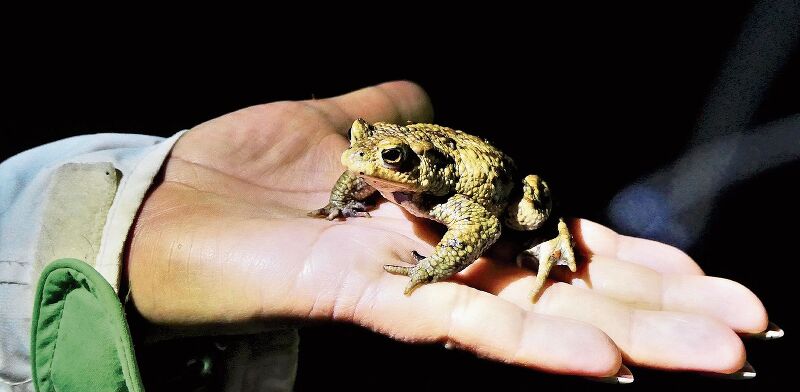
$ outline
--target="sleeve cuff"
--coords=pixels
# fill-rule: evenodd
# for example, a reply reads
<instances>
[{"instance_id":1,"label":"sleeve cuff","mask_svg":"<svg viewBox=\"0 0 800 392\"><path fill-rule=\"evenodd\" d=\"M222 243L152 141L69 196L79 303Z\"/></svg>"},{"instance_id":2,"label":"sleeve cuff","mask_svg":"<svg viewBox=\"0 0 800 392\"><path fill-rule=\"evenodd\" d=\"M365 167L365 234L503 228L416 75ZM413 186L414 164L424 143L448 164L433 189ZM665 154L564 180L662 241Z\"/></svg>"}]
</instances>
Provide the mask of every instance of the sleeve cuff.
<instances>
[{"instance_id":1,"label":"sleeve cuff","mask_svg":"<svg viewBox=\"0 0 800 392\"><path fill-rule=\"evenodd\" d=\"M61 259L48 265L40 277L34 301L31 335L31 350L32 378L37 391L123 391L138 392L143 390L142 384L124 311L114 290L102 276L89 265L77 259Z\"/></svg>"}]
</instances>

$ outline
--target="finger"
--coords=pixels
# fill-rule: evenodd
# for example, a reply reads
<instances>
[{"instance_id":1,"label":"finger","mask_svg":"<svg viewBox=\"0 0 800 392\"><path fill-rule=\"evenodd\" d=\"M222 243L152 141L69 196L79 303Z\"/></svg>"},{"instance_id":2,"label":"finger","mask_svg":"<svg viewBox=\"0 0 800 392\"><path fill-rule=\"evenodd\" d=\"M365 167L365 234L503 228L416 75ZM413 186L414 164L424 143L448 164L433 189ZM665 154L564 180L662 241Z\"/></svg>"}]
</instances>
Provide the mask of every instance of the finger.
<instances>
[{"instance_id":1,"label":"finger","mask_svg":"<svg viewBox=\"0 0 800 392\"><path fill-rule=\"evenodd\" d=\"M589 289L596 293L617 300L637 309L675 311L703 315L717 319L735 331L743 333L755 333L763 331L767 327L768 319L766 311L761 301L750 290L738 283L722 278L695 275L661 274L647 267L602 256L596 255L576 273L565 273L563 281ZM463 273L461 279L467 284L494 292L499 292L506 286L517 283L521 280L529 281L536 276L533 272L502 263L480 261Z\"/></svg>"},{"instance_id":2,"label":"finger","mask_svg":"<svg viewBox=\"0 0 800 392\"><path fill-rule=\"evenodd\" d=\"M702 269L684 252L672 246L650 240L621 235L606 227L585 219L576 219L571 222L570 229L576 240L579 249L585 253L606 256L633 263L642 265L662 273L669 273L699 275L703 275Z\"/></svg>"},{"instance_id":3,"label":"finger","mask_svg":"<svg viewBox=\"0 0 800 392\"><path fill-rule=\"evenodd\" d=\"M412 342L440 342L449 347L461 348L487 358L557 373L593 376L607 376L616 373L622 360L615 346L603 332L585 323L527 312L504 300L469 287L450 282L442 282L421 286L410 297L402 294L408 278L386 274L382 274L366 286L357 282L361 277L354 275L343 284L331 308L331 314L337 319L355 323L400 340Z\"/></svg>"},{"instance_id":4,"label":"finger","mask_svg":"<svg viewBox=\"0 0 800 392\"><path fill-rule=\"evenodd\" d=\"M616 348L606 335L590 325L556 317L550 317L524 311L515 305L483 292L453 283L442 283L419 288L410 298L401 295L406 279L387 277L370 307L370 311L358 315L361 323L389 335L411 340L444 341L450 345L472 351L480 356L536 368L551 372L572 374L602 376L617 373L621 359ZM570 339L559 339L558 336L568 336Z\"/></svg>"},{"instance_id":5,"label":"finger","mask_svg":"<svg viewBox=\"0 0 800 392\"><path fill-rule=\"evenodd\" d=\"M767 326L768 320L766 310L757 296L741 284L727 279L705 276L674 274L661 274L649 268L603 256L595 256L583 269L566 281L577 286L589 288L600 294L613 298L639 308L674 311L699 314L715 318L737 332L754 333L763 331Z\"/></svg>"},{"instance_id":6,"label":"finger","mask_svg":"<svg viewBox=\"0 0 800 392\"><path fill-rule=\"evenodd\" d=\"M534 312L580 320L596 326L606 332L620 348L626 360L633 364L667 369L701 371L724 373L734 372L743 366L745 359L744 347L738 336L725 325L709 317L685 313L634 309L619 302L588 290L557 282L534 307Z\"/></svg>"},{"instance_id":7,"label":"finger","mask_svg":"<svg viewBox=\"0 0 800 392\"><path fill-rule=\"evenodd\" d=\"M332 121L336 129L343 134L347 134L349 127L356 118L362 118L370 122L377 122L404 123L408 121L415 122L431 122L433 117L433 109L429 97L419 85L408 81L393 81L361 89L336 97L321 100L307 101L312 105L323 111L328 119Z\"/></svg>"},{"instance_id":8,"label":"finger","mask_svg":"<svg viewBox=\"0 0 800 392\"><path fill-rule=\"evenodd\" d=\"M500 283L481 288L532 312L587 322L601 329L612 338L622 352L625 361L634 364L666 369L701 371L723 373L732 372L740 368L744 361L744 349L740 339L729 327L711 317L704 315L670 311L658 311L638 309L588 289L576 287L565 283L555 283L548 287L534 305L529 298L534 279L533 275L516 268L509 268L508 275L517 274L516 279L504 279L500 276L491 276L492 268L479 271L468 271L473 274L489 275L484 282L499 278Z\"/></svg>"}]
</instances>

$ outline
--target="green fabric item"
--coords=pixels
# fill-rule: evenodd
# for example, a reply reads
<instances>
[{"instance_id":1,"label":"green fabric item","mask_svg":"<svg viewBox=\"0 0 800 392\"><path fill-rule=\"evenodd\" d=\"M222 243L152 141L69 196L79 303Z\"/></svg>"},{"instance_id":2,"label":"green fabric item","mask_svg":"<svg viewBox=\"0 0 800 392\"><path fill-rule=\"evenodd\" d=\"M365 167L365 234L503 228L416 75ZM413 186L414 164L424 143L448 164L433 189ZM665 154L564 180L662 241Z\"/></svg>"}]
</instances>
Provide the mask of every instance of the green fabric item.
<instances>
[{"instance_id":1,"label":"green fabric item","mask_svg":"<svg viewBox=\"0 0 800 392\"><path fill-rule=\"evenodd\" d=\"M44 270L39 280L34 304L31 337L31 355L33 378L37 391L118 391L139 392L143 389L123 308L115 292L102 276L89 265L77 259L62 259L49 264Z\"/></svg>"}]
</instances>

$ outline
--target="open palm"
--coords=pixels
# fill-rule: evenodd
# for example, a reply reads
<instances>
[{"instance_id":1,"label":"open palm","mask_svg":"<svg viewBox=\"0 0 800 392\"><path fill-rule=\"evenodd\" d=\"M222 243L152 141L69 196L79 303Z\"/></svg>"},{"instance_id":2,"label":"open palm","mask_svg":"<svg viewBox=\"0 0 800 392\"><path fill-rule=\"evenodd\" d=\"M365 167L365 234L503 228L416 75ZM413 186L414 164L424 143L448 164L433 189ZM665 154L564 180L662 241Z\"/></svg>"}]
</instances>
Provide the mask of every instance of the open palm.
<instances>
[{"instance_id":1,"label":"open palm","mask_svg":"<svg viewBox=\"0 0 800 392\"><path fill-rule=\"evenodd\" d=\"M244 109L201 124L184 135L176 144L158 183L148 196L137 219L128 256L130 284L136 307L147 319L163 325L220 326L256 330L277 320L296 319L340 320L355 323L400 340L412 342L441 342L501 361L559 373L601 376L617 373L621 362L658 368L730 373L744 365L745 353L737 332L759 332L767 326L766 312L758 299L744 287L732 281L705 276L690 258L674 248L650 241L622 236L589 221L577 220L571 226L586 261L579 271L548 287L535 305L528 299L535 275L498 256L482 258L451 281L425 285L407 297L402 294L407 278L384 273L383 264L414 261L412 249L427 255L438 232L428 223L412 217L393 204L383 203L368 217L331 221L306 217L306 212L326 204L330 189L343 170L338 158L348 144L344 134L355 117L387 122L430 121L432 111L426 94L409 82L392 82L335 98L302 102L279 102Z\"/></svg>"}]
</instances>

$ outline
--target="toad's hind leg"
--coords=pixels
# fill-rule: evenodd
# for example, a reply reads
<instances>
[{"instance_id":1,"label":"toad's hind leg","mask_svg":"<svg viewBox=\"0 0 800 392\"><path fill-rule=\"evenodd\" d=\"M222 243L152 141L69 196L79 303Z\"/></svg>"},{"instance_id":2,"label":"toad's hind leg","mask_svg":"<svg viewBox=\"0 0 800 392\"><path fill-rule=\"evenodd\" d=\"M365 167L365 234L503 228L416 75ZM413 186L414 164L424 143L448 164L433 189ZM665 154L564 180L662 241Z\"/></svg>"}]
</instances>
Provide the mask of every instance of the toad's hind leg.
<instances>
[{"instance_id":1,"label":"toad's hind leg","mask_svg":"<svg viewBox=\"0 0 800 392\"><path fill-rule=\"evenodd\" d=\"M541 178L535 175L527 175L523 181L522 188L522 193L518 200L512 200L507 209L505 224L515 230L524 231L536 230L542 227L551 215L552 207L552 201L549 187ZM549 241L543 242L530 249L523 252L518 256L517 261L520 266L523 259L533 256L538 260L538 268L537 277L530 297L534 302L545 282L553 265L568 265L571 271L576 272L576 266L571 236L563 219L559 219L558 226L558 235Z\"/></svg>"},{"instance_id":2,"label":"toad's hind leg","mask_svg":"<svg viewBox=\"0 0 800 392\"><path fill-rule=\"evenodd\" d=\"M520 231L529 231L538 229L543 225L550 215L552 208L552 201L549 187L539 176L533 175L528 175L523 179L521 187L522 193L512 200L506 209L505 224L512 229Z\"/></svg>"},{"instance_id":3,"label":"toad's hind leg","mask_svg":"<svg viewBox=\"0 0 800 392\"><path fill-rule=\"evenodd\" d=\"M567 226L561 217L558 223L558 233L557 237L539 244L523 252L517 257L518 263L521 263L521 259L532 256L538 260L538 267L536 279L530 295L532 301L535 301L544 285L551 270L554 265L567 265L572 272L578 271L573 248L572 239Z\"/></svg>"}]
</instances>

